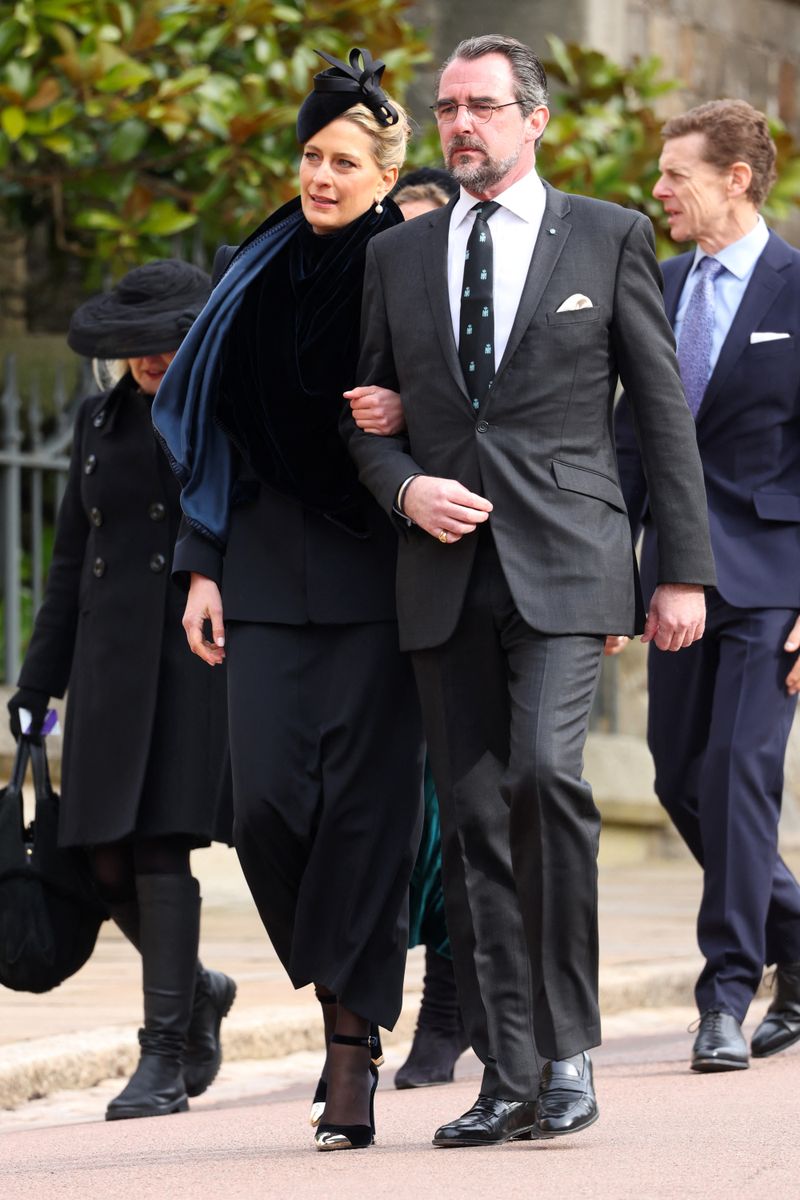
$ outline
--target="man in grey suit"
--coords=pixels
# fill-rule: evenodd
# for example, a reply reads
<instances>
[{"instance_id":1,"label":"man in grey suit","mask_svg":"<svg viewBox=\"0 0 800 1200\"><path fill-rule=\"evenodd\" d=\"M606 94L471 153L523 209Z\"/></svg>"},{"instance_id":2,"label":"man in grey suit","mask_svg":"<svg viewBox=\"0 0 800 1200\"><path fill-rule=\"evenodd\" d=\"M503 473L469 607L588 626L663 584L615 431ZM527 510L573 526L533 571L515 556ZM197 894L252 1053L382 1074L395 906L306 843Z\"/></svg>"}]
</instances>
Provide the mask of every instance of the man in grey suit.
<instances>
[{"instance_id":1,"label":"man in grey suit","mask_svg":"<svg viewBox=\"0 0 800 1200\"><path fill-rule=\"evenodd\" d=\"M663 651L677 651L703 635L703 586L714 582L701 469L664 310L650 224L642 215L544 186L535 172L535 149L548 121L545 73L533 51L513 39L485 35L461 43L443 66L435 106L445 160L462 188L449 206L374 238L367 256L360 383L389 385L401 393L406 431L391 438L365 433L347 416L342 427L363 479L399 526L398 605L402 645L413 657L441 810L447 917L467 1031L485 1069L478 1100L468 1113L436 1130L435 1146L464 1146L576 1132L598 1117L588 1050L601 1040L597 992L596 860L600 820L582 771L582 754L605 634L640 630ZM619 488L612 431L612 404L619 375L633 404L660 542L659 582L644 624L626 509Z\"/></svg>"}]
</instances>

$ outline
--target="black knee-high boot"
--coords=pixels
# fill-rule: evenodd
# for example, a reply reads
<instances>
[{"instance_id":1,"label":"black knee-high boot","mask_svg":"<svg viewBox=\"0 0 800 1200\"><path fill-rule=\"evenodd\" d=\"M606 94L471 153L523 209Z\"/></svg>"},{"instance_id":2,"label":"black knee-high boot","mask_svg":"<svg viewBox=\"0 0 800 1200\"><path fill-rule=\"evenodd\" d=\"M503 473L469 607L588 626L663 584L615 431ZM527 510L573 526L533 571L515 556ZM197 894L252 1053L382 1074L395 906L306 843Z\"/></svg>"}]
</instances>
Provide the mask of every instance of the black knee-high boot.
<instances>
[{"instance_id":1,"label":"black knee-high boot","mask_svg":"<svg viewBox=\"0 0 800 1200\"><path fill-rule=\"evenodd\" d=\"M220 1031L221 1022L232 1006L237 991L235 981L221 972L206 968L197 960L192 1011L183 1059L184 1079L188 1096L195 1097L205 1092L218 1074L222 1058ZM138 900L110 903L109 908L112 918L126 938L140 951Z\"/></svg>"},{"instance_id":2,"label":"black knee-high boot","mask_svg":"<svg viewBox=\"0 0 800 1200\"><path fill-rule=\"evenodd\" d=\"M426 967L418 1022L409 1056L395 1074L395 1086L400 1089L427 1086L453 1081L454 1064L469 1044L461 1016L452 961L426 946Z\"/></svg>"},{"instance_id":3,"label":"black knee-high boot","mask_svg":"<svg viewBox=\"0 0 800 1200\"><path fill-rule=\"evenodd\" d=\"M165 875L137 875L136 882L139 916L139 939L143 968L144 1026L139 1032L141 1055L136 1071L121 1094L108 1105L106 1120L166 1115L187 1110L188 1104L182 1062L194 995L199 933L199 886L192 876Z\"/></svg>"}]
</instances>

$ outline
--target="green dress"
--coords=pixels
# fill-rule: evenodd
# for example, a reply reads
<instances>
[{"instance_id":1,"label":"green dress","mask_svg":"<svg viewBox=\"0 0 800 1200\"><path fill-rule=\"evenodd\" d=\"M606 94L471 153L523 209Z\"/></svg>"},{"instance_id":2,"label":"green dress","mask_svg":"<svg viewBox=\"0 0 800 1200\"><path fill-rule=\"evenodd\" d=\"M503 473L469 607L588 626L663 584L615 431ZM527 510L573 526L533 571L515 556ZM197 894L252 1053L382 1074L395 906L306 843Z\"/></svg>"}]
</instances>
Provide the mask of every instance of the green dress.
<instances>
[{"instance_id":1,"label":"green dress","mask_svg":"<svg viewBox=\"0 0 800 1200\"><path fill-rule=\"evenodd\" d=\"M438 801L429 763L426 761L424 783L424 819L421 841L410 885L409 948L422 944L448 959L452 957L446 924L442 883L441 839Z\"/></svg>"}]
</instances>

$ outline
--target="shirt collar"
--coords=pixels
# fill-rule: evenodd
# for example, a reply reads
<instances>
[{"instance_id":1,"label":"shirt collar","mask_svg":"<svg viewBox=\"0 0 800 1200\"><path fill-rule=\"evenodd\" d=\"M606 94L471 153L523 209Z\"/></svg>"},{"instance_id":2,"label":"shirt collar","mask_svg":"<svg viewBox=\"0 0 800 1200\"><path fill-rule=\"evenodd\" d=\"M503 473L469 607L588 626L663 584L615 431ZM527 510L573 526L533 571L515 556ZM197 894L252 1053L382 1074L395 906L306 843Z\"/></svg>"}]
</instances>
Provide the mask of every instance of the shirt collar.
<instances>
[{"instance_id":1,"label":"shirt collar","mask_svg":"<svg viewBox=\"0 0 800 1200\"><path fill-rule=\"evenodd\" d=\"M763 218L759 213L755 227L750 232L713 255L724 267L740 280L746 279L753 269L769 240L769 231ZM692 271L706 255L699 246L696 248Z\"/></svg>"},{"instance_id":2,"label":"shirt collar","mask_svg":"<svg viewBox=\"0 0 800 1200\"><path fill-rule=\"evenodd\" d=\"M503 207L527 223L532 223L541 219L546 200L544 187L535 169L531 169L528 173L494 198ZM462 187L454 209L452 219L452 228L457 228L480 200Z\"/></svg>"}]
</instances>

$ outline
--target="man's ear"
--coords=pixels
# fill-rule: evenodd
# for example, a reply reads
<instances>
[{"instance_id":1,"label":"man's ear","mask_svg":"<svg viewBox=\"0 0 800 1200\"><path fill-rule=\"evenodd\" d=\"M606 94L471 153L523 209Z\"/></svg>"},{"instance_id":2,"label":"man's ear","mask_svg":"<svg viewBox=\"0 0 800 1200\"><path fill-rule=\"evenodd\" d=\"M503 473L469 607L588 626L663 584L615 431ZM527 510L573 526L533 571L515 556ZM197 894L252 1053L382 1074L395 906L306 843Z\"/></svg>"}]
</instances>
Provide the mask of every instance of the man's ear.
<instances>
[{"instance_id":1,"label":"man's ear","mask_svg":"<svg viewBox=\"0 0 800 1200\"><path fill-rule=\"evenodd\" d=\"M525 117L525 141L538 141L542 135L548 123L550 114L548 108L542 105L537 107L529 114Z\"/></svg>"},{"instance_id":2,"label":"man's ear","mask_svg":"<svg viewBox=\"0 0 800 1200\"><path fill-rule=\"evenodd\" d=\"M729 169L729 175L728 190L730 197L736 197L745 196L750 186L752 179L752 169L748 163L744 162L735 162Z\"/></svg>"}]
</instances>

